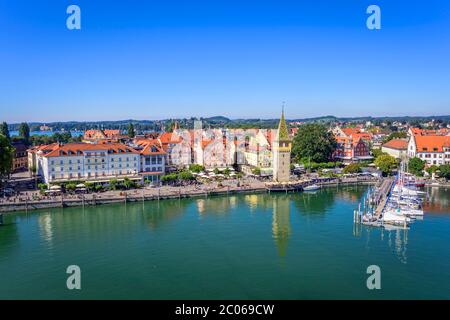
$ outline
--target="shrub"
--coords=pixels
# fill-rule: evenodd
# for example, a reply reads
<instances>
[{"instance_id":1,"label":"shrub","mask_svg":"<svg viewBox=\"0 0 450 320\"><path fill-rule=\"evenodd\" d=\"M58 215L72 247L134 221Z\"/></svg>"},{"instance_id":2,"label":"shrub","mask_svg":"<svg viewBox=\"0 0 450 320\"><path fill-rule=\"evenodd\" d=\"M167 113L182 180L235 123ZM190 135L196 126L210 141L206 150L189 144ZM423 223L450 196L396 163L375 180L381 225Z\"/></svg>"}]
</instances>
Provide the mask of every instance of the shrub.
<instances>
[{"instance_id":1,"label":"shrub","mask_svg":"<svg viewBox=\"0 0 450 320\"><path fill-rule=\"evenodd\" d=\"M361 165L357 163L352 163L345 167L344 166L343 173L346 174L350 174L357 173L361 172Z\"/></svg>"}]
</instances>

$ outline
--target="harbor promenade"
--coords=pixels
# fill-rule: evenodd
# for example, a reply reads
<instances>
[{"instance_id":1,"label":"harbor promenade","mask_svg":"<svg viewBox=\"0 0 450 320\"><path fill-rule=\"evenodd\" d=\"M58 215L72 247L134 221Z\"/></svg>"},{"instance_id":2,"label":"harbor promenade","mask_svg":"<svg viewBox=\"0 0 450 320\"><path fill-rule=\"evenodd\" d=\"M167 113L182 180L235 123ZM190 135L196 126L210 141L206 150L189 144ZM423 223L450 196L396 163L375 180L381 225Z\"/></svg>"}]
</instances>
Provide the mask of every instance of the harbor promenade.
<instances>
[{"instance_id":1,"label":"harbor promenade","mask_svg":"<svg viewBox=\"0 0 450 320\"><path fill-rule=\"evenodd\" d=\"M22 192L18 196L7 198L0 198L0 212L5 212L24 211L49 208L95 205L115 203L184 198L216 196L240 193L264 193L269 191L277 186L257 179L245 179L240 181L234 180L227 180L219 182L181 186L146 187L138 189L109 191L83 194L63 194L55 196L43 196L37 191ZM304 179L292 183L297 186L296 190L288 190L291 191L301 191L303 186L314 184L325 186L356 184L376 183L379 179L366 177L344 179L334 178ZM283 188L282 185L277 188ZM285 191L285 187L281 190Z\"/></svg>"}]
</instances>

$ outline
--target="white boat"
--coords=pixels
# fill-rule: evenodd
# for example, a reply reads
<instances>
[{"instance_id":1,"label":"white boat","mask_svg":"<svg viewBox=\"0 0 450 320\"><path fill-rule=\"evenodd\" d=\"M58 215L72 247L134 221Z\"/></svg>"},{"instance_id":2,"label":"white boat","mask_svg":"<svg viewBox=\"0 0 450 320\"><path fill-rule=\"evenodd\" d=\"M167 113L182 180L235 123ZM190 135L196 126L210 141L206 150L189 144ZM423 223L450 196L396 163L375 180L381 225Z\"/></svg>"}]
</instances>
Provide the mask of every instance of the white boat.
<instances>
[{"instance_id":1,"label":"white boat","mask_svg":"<svg viewBox=\"0 0 450 320\"><path fill-rule=\"evenodd\" d=\"M304 191L315 191L320 189L320 186L319 186L315 184L311 185L310 185L303 188Z\"/></svg>"},{"instance_id":2,"label":"white boat","mask_svg":"<svg viewBox=\"0 0 450 320\"><path fill-rule=\"evenodd\" d=\"M424 212L423 211L419 209L405 208L401 208L400 213L401 211L401 214L408 217L413 216L423 216L424 214Z\"/></svg>"},{"instance_id":3,"label":"white boat","mask_svg":"<svg viewBox=\"0 0 450 320\"><path fill-rule=\"evenodd\" d=\"M399 187L399 185L395 185L393 189L393 193L396 194L404 196L418 196L424 194L424 192L423 191L415 190L410 188L404 187L406 186Z\"/></svg>"},{"instance_id":4,"label":"white boat","mask_svg":"<svg viewBox=\"0 0 450 320\"><path fill-rule=\"evenodd\" d=\"M401 225L405 225L411 221L411 219L405 216L400 213L399 209L390 209L392 210L388 210L383 213L382 221L387 224Z\"/></svg>"}]
</instances>

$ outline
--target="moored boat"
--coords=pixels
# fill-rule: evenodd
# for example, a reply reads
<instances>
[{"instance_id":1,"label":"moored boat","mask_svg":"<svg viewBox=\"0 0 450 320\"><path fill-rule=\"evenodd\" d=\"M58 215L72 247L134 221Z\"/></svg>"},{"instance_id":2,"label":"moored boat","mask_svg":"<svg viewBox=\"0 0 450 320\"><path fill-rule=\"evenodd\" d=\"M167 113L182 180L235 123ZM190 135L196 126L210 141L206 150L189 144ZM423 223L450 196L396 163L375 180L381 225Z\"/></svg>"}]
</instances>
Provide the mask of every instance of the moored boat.
<instances>
[{"instance_id":1,"label":"moored boat","mask_svg":"<svg viewBox=\"0 0 450 320\"><path fill-rule=\"evenodd\" d=\"M315 184L311 185L310 185L303 188L304 191L315 191L320 189L320 186L319 186Z\"/></svg>"}]
</instances>

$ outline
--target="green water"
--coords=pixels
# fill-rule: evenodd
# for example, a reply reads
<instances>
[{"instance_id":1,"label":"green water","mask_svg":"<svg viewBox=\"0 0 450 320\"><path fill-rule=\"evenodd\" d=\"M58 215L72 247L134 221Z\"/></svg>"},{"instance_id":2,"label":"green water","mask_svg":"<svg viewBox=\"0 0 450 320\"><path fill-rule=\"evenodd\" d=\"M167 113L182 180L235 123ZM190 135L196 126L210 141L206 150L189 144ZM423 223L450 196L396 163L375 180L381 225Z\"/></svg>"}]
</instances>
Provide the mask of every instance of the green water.
<instances>
[{"instance_id":1,"label":"green water","mask_svg":"<svg viewBox=\"0 0 450 320\"><path fill-rule=\"evenodd\" d=\"M242 195L201 199L170 200L80 208L53 209L5 216L5 225L0 227L0 298L67 299L304 299L366 298L373 299L428 298L450 299L450 190L428 189L429 199L424 220L412 224L410 230L388 231L365 227L355 228L352 221L353 210L366 190L366 187L342 187L324 189L314 194ZM67 290L66 285L66 267L77 264L81 269L81 290ZM381 267L381 290L368 290L366 286L367 267L374 264Z\"/></svg>"}]
</instances>

